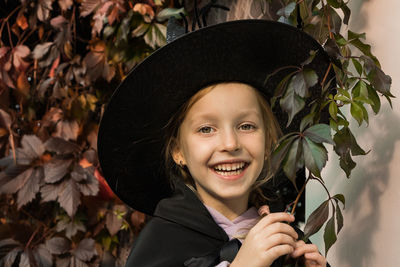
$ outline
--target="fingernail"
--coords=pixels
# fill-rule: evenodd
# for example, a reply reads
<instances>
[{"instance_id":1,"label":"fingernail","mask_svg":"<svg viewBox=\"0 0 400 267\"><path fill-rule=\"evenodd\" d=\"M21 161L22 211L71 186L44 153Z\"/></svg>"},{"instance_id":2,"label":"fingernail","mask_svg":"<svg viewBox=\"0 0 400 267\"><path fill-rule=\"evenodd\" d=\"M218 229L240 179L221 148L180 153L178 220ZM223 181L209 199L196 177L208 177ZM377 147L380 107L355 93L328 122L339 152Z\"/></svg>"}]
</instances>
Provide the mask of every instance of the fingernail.
<instances>
[{"instance_id":1,"label":"fingernail","mask_svg":"<svg viewBox=\"0 0 400 267\"><path fill-rule=\"evenodd\" d=\"M269 206L265 205L264 205L260 207L258 211L258 214L261 216L265 216L271 213L270 212Z\"/></svg>"}]
</instances>

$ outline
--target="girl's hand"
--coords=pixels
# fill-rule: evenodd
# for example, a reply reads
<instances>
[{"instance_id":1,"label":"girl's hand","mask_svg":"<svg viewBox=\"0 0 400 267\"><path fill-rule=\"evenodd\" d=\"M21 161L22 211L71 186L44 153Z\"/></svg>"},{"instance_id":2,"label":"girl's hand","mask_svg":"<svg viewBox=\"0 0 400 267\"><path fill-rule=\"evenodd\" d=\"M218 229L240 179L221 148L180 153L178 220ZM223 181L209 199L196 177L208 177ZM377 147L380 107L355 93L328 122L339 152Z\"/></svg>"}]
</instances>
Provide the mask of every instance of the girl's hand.
<instances>
[{"instance_id":1,"label":"girl's hand","mask_svg":"<svg viewBox=\"0 0 400 267\"><path fill-rule=\"evenodd\" d=\"M294 216L283 212L278 213L272 213L265 216L249 231L244 241L235 258L229 267L249 266L254 267L266 267L271 265L273 261L283 255L293 253L296 246L296 241L298 237L297 233L290 225L284 222L292 222L295 220Z\"/></svg>"},{"instance_id":2,"label":"girl's hand","mask_svg":"<svg viewBox=\"0 0 400 267\"><path fill-rule=\"evenodd\" d=\"M312 244L307 244L303 241L301 240L296 242L295 249L293 253L292 252L291 257L296 258L301 257L299 256L304 256L305 262L305 266L308 267L326 267L326 261L325 257L320 254L316 245Z\"/></svg>"}]
</instances>

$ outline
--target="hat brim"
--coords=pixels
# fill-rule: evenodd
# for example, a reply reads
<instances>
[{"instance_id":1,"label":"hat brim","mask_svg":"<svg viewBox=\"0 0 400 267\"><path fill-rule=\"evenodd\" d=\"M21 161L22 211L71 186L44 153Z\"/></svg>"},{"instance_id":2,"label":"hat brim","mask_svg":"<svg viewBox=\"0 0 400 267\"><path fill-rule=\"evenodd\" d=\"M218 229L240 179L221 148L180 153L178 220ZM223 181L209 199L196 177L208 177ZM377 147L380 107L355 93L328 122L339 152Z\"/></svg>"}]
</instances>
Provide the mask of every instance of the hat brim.
<instances>
[{"instance_id":1,"label":"hat brim","mask_svg":"<svg viewBox=\"0 0 400 267\"><path fill-rule=\"evenodd\" d=\"M168 179L164 171L163 147L165 142L165 126L173 114L193 95L202 88L212 83L234 81L250 84L262 92L268 100L272 97L276 85L282 77L278 75L264 86L266 76L282 66L298 66L308 58L311 50L318 51L315 58L308 67L313 68L322 80L330 62L329 58L319 43L309 35L291 26L277 22L261 20L240 20L214 25L189 33L168 44L156 51L130 72L114 93L108 105L101 121L98 138L98 150L101 167L108 184L120 199L133 208L152 215L158 202L172 193ZM277 106L274 111L284 133L298 129L301 117L308 112L307 107L295 117L289 128L286 128L287 116ZM321 90L317 85L313 90L313 95L318 95Z\"/></svg>"}]
</instances>

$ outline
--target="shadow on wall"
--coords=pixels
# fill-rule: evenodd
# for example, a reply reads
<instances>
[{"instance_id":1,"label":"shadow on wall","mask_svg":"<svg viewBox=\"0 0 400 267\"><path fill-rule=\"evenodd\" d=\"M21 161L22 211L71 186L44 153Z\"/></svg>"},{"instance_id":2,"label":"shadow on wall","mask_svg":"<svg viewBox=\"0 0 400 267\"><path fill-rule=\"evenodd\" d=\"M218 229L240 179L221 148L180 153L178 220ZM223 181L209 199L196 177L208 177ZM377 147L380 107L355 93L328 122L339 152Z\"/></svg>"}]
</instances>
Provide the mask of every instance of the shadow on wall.
<instances>
[{"instance_id":1,"label":"shadow on wall","mask_svg":"<svg viewBox=\"0 0 400 267\"><path fill-rule=\"evenodd\" d=\"M384 207L381 203L381 198L387 189L390 176L389 169L395 150L395 143L400 141L400 127L396 125L400 122L400 117L387 107L387 110L382 110L382 114L374 119L375 129L368 128L368 131L360 132L356 135L360 141L367 137L370 143L363 145L372 149L372 160L359 162L352 176L351 186L347 188L345 194L348 199L346 209L345 221L346 227L340 235L343 240L343 244L337 250L337 257L342 266L373 266L371 262L376 256L377 246L373 243L374 233L380 228L381 216ZM380 250L385 249L383 246L377 249Z\"/></svg>"}]
</instances>

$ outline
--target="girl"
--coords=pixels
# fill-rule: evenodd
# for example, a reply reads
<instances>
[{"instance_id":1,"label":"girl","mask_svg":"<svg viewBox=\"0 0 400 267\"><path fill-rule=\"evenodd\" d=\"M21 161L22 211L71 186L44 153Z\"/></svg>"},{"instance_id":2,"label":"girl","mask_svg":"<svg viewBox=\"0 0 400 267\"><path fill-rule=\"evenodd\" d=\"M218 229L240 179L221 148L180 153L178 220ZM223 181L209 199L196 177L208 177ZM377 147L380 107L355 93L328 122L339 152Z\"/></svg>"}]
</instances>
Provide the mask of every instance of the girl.
<instances>
[{"instance_id":1,"label":"girl","mask_svg":"<svg viewBox=\"0 0 400 267\"><path fill-rule=\"evenodd\" d=\"M100 163L110 186L121 199L134 208L153 216L136 240L126 266L281 266L289 259L303 258L305 266L326 266L326 261L315 246L301 241L301 232L288 224L294 221L294 217L284 212L270 213L266 205L257 211L263 198L263 185L272 175L269 169L269 155L281 132L287 133L285 114L279 110L271 111L268 103L277 84L283 77L268 80L268 84L263 84L267 75L284 66L300 66L309 56L310 50L319 51L308 67L315 69L319 77L323 76L329 66L329 58L318 43L306 34L290 26L270 21L248 20L219 24L184 35L155 52L131 72L113 95L101 122L98 145ZM296 117L290 126L298 128L300 119ZM313 93L318 94L322 89L314 88Z\"/></svg>"}]
</instances>

